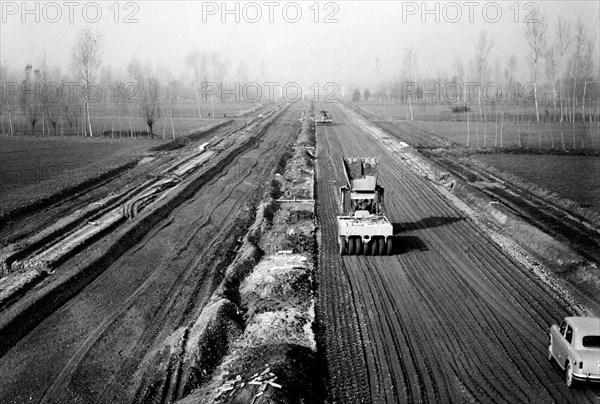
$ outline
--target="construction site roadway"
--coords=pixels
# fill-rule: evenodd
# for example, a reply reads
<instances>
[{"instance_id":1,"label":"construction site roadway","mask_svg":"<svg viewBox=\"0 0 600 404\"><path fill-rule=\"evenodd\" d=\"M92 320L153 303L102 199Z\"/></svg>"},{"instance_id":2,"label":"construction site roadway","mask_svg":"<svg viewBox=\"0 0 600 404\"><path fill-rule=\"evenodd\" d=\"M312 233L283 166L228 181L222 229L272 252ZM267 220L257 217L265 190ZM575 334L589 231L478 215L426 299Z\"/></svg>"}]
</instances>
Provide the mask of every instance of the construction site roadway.
<instances>
[{"instance_id":1,"label":"construction site roadway","mask_svg":"<svg viewBox=\"0 0 600 404\"><path fill-rule=\"evenodd\" d=\"M110 232L102 234L67 257L23 297L0 312L0 321L3 325L0 356L0 395L3 403L128 403L136 401L141 381L144 357L156 347L162 345L173 330L194 320L221 280L223 271L231 259L255 212L255 208L287 146L297 133L302 102L278 108L268 120L264 111L254 124L247 125L221 142L215 142L209 159L193 154L201 166L186 178L189 159L180 157L192 149L155 156L157 160L179 161L167 177L178 180L171 188L161 186L141 189L140 197L122 205L124 224ZM10 316L15 316L20 303L70 272L84 267L85 271L44 295L45 305L30 305L32 321L25 329L11 327ZM119 232L139 218L142 222L141 228L119 236ZM164 193L185 185L185 189L174 198ZM153 214L152 203L160 204ZM142 175L135 183L145 183Z\"/></svg>"},{"instance_id":2,"label":"construction site roadway","mask_svg":"<svg viewBox=\"0 0 600 404\"><path fill-rule=\"evenodd\" d=\"M320 228L319 293L317 312L322 350L328 378L328 401L334 403L418 403L465 402L498 403L600 402L600 385L582 385L570 390L565 386L563 374L556 364L546 361L548 328L565 316L582 313L583 309L539 272L523 264L498 245L476 220L454 203L436 186L410 169L401 152L385 146L347 114L344 108L329 103L323 108L333 112L334 124L317 126L317 210ZM380 157L379 182L385 189L387 215L394 226L394 254L389 256L339 256L338 249L336 219L339 209L337 192L343 183L342 157Z\"/></svg>"}]
</instances>

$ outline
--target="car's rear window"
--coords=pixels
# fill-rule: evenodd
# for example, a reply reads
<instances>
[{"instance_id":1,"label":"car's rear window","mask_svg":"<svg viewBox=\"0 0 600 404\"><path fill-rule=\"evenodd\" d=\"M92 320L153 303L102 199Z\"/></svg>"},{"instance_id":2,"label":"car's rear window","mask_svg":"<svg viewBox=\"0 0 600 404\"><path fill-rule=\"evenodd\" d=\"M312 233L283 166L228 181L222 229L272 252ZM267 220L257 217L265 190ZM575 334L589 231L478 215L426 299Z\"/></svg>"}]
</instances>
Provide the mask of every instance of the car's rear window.
<instances>
[{"instance_id":1,"label":"car's rear window","mask_svg":"<svg viewBox=\"0 0 600 404\"><path fill-rule=\"evenodd\" d=\"M600 348L600 335L593 335L589 336L584 336L582 340L582 344L584 347L593 348Z\"/></svg>"}]
</instances>

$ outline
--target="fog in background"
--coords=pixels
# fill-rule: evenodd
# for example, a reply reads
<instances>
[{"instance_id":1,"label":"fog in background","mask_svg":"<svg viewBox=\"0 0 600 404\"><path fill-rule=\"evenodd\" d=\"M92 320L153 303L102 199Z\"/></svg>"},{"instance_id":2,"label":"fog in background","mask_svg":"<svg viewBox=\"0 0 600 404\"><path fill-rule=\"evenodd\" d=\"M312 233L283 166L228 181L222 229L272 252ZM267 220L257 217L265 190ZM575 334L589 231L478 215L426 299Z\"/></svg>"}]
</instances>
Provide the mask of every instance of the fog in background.
<instances>
[{"instance_id":1,"label":"fog in background","mask_svg":"<svg viewBox=\"0 0 600 404\"><path fill-rule=\"evenodd\" d=\"M241 61L247 63L250 80L293 81L307 85L334 81L343 86L371 86L383 80L396 78L401 70L403 48L414 48L418 60L417 77L448 77L452 75L454 61L458 56L467 66L473 55L474 45L481 29L496 41L489 63L503 63L513 53L518 59L518 72L528 75L526 59L528 50L525 34L526 2L519 2L519 22L515 22L514 1L498 1L484 13L483 8L490 2L482 0L474 10L473 22L469 21L469 2L453 2L452 9L444 2L426 2L425 7L438 12L423 15L422 2L380 1L342 1L318 3L319 15L315 15L314 1L298 2L302 13L297 23L286 22L283 9L289 2L274 2L273 23L269 22L269 9L264 2L256 2L263 16L257 23L246 21L255 18L257 7L244 9L246 2L227 2L227 9L235 10L237 3L238 13L222 15L222 2L162 1L135 1L135 8L125 2L119 2L119 15L116 23L113 1L100 1L102 15L97 23L87 23L82 16L83 0L74 12L74 22L69 22L68 9L62 1L57 3L63 14L57 23L47 22L40 8L40 22L35 22L35 14L22 15L21 2L2 1L2 22L0 30L0 61L14 71L21 71L27 63L35 65L45 51L49 61L66 71L70 69L71 52L78 31L85 27L91 27L103 36L103 64L124 70L132 59L171 71L176 76L186 73L185 55L195 50L206 51L218 50L230 65L229 74L233 74ZM595 57L597 67L600 1L539 1L534 3L549 20L548 36L553 37L558 17L563 15L574 26L579 19L584 23L589 38L595 41ZM138 23L123 22L131 12ZM295 8L287 6L288 17L295 18ZM25 2L28 10L35 10L36 2ZM458 22L447 21L456 18L456 9L463 14ZM47 9L50 19L55 17L55 10ZM91 18L95 17L95 9L87 9ZM501 9L501 17L496 15L496 9ZM488 23L485 18L499 20ZM325 23L328 15L333 22ZM20 9L13 15L15 5Z\"/></svg>"}]
</instances>

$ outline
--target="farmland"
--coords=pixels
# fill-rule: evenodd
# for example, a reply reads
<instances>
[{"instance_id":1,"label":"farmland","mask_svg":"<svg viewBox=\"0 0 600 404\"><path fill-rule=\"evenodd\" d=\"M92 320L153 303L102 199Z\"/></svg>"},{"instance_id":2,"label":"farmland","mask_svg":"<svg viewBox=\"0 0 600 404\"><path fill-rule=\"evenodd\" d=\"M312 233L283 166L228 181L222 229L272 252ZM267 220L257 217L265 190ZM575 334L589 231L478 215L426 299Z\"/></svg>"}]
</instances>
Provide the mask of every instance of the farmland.
<instances>
[{"instance_id":1,"label":"farmland","mask_svg":"<svg viewBox=\"0 0 600 404\"><path fill-rule=\"evenodd\" d=\"M503 154L481 154L473 157L502 170L508 172L556 193L564 198L570 199L584 207L588 207L600 212L600 158L596 157L580 156L538 155Z\"/></svg>"},{"instance_id":2,"label":"farmland","mask_svg":"<svg viewBox=\"0 0 600 404\"><path fill-rule=\"evenodd\" d=\"M95 137L82 137L80 125L75 125L69 130L62 121L58 122L56 137L53 129L47 126L43 135L41 124L36 125L35 137L23 115L12 115L12 123L16 136L0 135L0 151L2 158L0 162L0 213L4 214L11 210L43 199L61 190L77 186L111 172L115 173L140 159L150 149L172 139L186 136L226 121L228 118L202 118L192 117L199 112L189 107L180 106L175 111L175 117L162 117L154 127L154 138L150 137L146 123L140 117L132 118L121 116L92 116L92 127L95 132ZM215 104L215 111L221 111L220 115L238 116L261 104L239 103ZM3 113L0 119L4 133L8 133L8 115Z\"/></svg>"},{"instance_id":3,"label":"farmland","mask_svg":"<svg viewBox=\"0 0 600 404\"><path fill-rule=\"evenodd\" d=\"M77 138L47 138L0 136L0 148L2 158L0 162L0 185L2 212L5 213L14 208L50 195L66 187L72 187L136 160L148 149L158 144L158 141L121 140Z\"/></svg>"},{"instance_id":4,"label":"farmland","mask_svg":"<svg viewBox=\"0 0 600 404\"><path fill-rule=\"evenodd\" d=\"M461 145L475 148L498 147L510 148L561 149L569 150L596 149L600 148L600 137L597 124L579 123L574 124L546 123L537 124L530 121L519 124L515 122L470 122L468 128L466 121L457 122L453 121L438 122L434 121L415 121L414 126L435 133Z\"/></svg>"},{"instance_id":5,"label":"farmland","mask_svg":"<svg viewBox=\"0 0 600 404\"><path fill-rule=\"evenodd\" d=\"M82 170L88 165L103 159L124 155L133 155L140 154L153 145L161 144L157 141L135 141L127 139L120 140L114 140L98 138L70 138L50 137L46 138L1 136L0 143L2 158L0 171L2 175L2 191L7 192L20 186L27 185L55 177L69 171L73 172Z\"/></svg>"},{"instance_id":6,"label":"farmland","mask_svg":"<svg viewBox=\"0 0 600 404\"><path fill-rule=\"evenodd\" d=\"M530 148L575 150L600 148L600 118L597 114L587 118L586 123L578 122L573 124L566 122L560 123L558 116L554 113L548 117L542 114L540 123L537 123L531 108L511 106L504 109L504 116L502 108L485 107L485 115L483 123L476 105L472 106L471 112L452 114L446 105L425 105L415 104L413 108L415 121L411 122L415 127L434 133L460 145L475 148L490 148L494 147L515 148ZM407 104L360 104L360 108L373 116L388 121L410 121L410 113Z\"/></svg>"},{"instance_id":7,"label":"farmland","mask_svg":"<svg viewBox=\"0 0 600 404\"><path fill-rule=\"evenodd\" d=\"M599 207L598 190L600 186L600 159L597 154L600 147L600 132L598 122L573 124L556 122L551 117L550 122L535 123L533 115L521 121L523 110L517 123L516 110L503 121L493 121L493 114L490 122L480 122L478 112L452 114L442 110L443 106L427 107L431 109L437 108L441 118L437 121L434 114L422 115L420 120L417 113L413 122L395 115L404 109L404 105L382 104L363 104L357 108L380 127L393 133L411 145L424 150L440 148L445 149L442 154L460 157L471 154L473 159L487 163L498 176L502 177L502 171L523 180L526 188L542 188L556 194L565 200L563 205L576 205L598 211ZM461 164L466 172L471 164L467 158ZM469 114L469 123L465 118Z\"/></svg>"},{"instance_id":8,"label":"farmland","mask_svg":"<svg viewBox=\"0 0 600 404\"><path fill-rule=\"evenodd\" d=\"M254 108L260 107L259 103L237 102L228 103L202 104L200 108L195 105L184 104L171 106L163 106L161 117L153 124L153 132L155 137L169 139L181 136L205 126L214 124L230 117L235 117ZM92 130L96 136L100 135L104 137L120 138L124 137L149 138L149 129L136 105L132 105L130 109L124 107L116 111L107 105L96 105L91 107L92 113ZM26 115L13 113L12 118L13 130L17 136L21 135L36 136L82 136L82 113L78 114L76 120L69 125L63 116L58 120L55 133L53 128L47 121L43 129L39 118L34 133ZM0 116L0 132L5 134L10 132L8 112L4 111ZM202 118L198 117L200 111ZM214 116L211 115L214 108Z\"/></svg>"}]
</instances>

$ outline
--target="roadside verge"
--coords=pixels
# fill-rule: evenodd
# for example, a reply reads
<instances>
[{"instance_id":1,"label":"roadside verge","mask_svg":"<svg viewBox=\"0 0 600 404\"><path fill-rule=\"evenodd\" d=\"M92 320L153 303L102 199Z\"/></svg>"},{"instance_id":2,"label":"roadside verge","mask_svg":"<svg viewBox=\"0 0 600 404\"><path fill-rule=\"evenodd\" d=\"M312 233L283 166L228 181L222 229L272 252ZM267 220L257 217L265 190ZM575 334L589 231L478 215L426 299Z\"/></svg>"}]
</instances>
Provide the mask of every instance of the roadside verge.
<instances>
[{"instance_id":1,"label":"roadside verge","mask_svg":"<svg viewBox=\"0 0 600 404\"><path fill-rule=\"evenodd\" d=\"M225 276L207 304L194 322L177 330L159 347L146 358L153 363L149 370L136 375L140 389L136 392L137 402L152 403L176 402L181 403L284 403L318 402L322 394L313 329L315 284L314 279L316 246L314 204L314 130L312 102L304 108L297 142L289 145L273 175L270 185L257 209L256 218L243 239L236 256L225 272Z\"/></svg>"}]
</instances>

